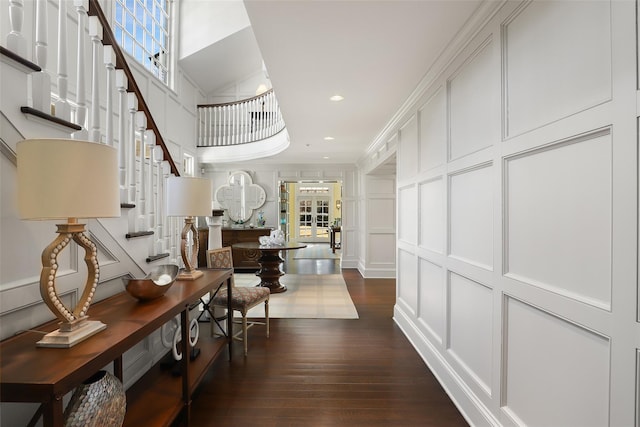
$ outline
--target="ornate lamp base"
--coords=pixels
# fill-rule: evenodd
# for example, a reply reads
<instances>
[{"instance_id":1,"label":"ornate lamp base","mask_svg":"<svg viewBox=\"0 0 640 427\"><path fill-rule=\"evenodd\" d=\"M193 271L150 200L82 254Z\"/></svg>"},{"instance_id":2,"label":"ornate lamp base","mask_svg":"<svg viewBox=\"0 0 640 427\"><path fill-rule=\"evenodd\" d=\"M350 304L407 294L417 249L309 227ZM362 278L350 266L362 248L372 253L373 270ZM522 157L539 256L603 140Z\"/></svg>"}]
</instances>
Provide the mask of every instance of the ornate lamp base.
<instances>
[{"instance_id":1,"label":"ornate lamp base","mask_svg":"<svg viewBox=\"0 0 640 427\"><path fill-rule=\"evenodd\" d=\"M181 255L185 268L185 269L180 272L177 278L179 280L194 280L202 276L203 272L196 269L198 252L199 250L199 240L197 231L194 224L196 218L192 217L185 217L185 225L181 234ZM191 231L193 239L193 244L191 247L191 253L188 252L188 235Z\"/></svg>"},{"instance_id":2,"label":"ornate lamp base","mask_svg":"<svg viewBox=\"0 0 640 427\"><path fill-rule=\"evenodd\" d=\"M107 328L106 324L96 320L81 320L76 324L72 326L67 323L62 325L60 329L47 334L39 341L35 344L39 347L58 348L69 348L103 330Z\"/></svg>"},{"instance_id":3,"label":"ornate lamp base","mask_svg":"<svg viewBox=\"0 0 640 427\"><path fill-rule=\"evenodd\" d=\"M97 258L97 249L95 245L85 234L85 225L78 223L75 218L69 218L68 223L56 225L58 236L49 246L44 249L42 256L42 269L40 279L40 292L44 302L60 320L60 328L46 335L35 344L39 347L68 348L105 329L106 325L99 321L89 321L87 313L98 283L99 275L99 268ZM81 296L75 308L71 309L66 307L58 296L55 283L58 266L58 256L71 241L76 242L80 247L85 249L85 262L87 266L87 279Z\"/></svg>"}]
</instances>

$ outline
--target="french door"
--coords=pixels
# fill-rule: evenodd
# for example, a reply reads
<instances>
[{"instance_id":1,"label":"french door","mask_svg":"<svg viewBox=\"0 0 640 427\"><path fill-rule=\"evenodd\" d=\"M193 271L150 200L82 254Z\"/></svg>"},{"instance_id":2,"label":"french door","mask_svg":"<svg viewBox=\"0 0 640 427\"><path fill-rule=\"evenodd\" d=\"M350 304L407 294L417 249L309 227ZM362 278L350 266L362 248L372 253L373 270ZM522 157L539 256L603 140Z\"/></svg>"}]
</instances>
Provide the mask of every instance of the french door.
<instances>
[{"instance_id":1,"label":"french door","mask_svg":"<svg viewBox=\"0 0 640 427\"><path fill-rule=\"evenodd\" d=\"M298 220L297 229L297 240L303 242L326 242L329 240L330 210L330 197L326 196L300 196L297 201L297 216Z\"/></svg>"}]
</instances>

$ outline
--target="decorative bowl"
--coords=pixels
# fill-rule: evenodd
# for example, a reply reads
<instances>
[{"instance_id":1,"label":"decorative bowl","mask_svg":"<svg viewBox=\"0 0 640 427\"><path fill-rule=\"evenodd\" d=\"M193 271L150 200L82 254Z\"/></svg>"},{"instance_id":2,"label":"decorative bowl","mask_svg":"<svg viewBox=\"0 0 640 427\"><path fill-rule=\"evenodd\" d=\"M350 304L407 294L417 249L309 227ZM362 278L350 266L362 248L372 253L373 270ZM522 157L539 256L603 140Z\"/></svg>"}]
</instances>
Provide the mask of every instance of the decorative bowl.
<instances>
[{"instance_id":1,"label":"decorative bowl","mask_svg":"<svg viewBox=\"0 0 640 427\"><path fill-rule=\"evenodd\" d=\"M125 289L130 295L141 301L147 301L163 296L176 280L179 270L178 265L168 264L156 266L144 279L133 279L123 278Z\"/></svg>"}]
</instances>

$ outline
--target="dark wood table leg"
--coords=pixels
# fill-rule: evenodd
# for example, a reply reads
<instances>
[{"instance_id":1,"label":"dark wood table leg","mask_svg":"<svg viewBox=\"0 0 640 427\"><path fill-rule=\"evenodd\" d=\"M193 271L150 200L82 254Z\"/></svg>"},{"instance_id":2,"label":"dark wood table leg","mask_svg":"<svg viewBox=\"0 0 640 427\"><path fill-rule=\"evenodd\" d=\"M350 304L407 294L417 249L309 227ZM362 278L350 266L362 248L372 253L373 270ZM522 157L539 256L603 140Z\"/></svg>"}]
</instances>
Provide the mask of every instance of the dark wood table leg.
<instances>
[{"instance_id":1,"label":"dark wood table leg","mask_svg":"<svg viewBox=\"0 0 640 427\"><path fill-rule=\"evenodd\" d=\"M335 242L336 234L334 229L332 228L330 228L330 244L332 251L332 253L335 253L336 248L335 245L336 244Z\"/></svg>"},{"instance_id":2,"label":"dark wood table leg","mask_svg":"<svg viewBox=\"0 0 640 427\"><path fill-rule=\"evenodd\" d=\"M281 293L287 290L286 286L282 285L278 279L285 274L280 268L281 263L285 261L279 255L280 250L261 250L261 256L258 260L261 267L259 271L255 274L261 278L260 286L269 288L271 293Z\"/></svg>"}]
</instances>

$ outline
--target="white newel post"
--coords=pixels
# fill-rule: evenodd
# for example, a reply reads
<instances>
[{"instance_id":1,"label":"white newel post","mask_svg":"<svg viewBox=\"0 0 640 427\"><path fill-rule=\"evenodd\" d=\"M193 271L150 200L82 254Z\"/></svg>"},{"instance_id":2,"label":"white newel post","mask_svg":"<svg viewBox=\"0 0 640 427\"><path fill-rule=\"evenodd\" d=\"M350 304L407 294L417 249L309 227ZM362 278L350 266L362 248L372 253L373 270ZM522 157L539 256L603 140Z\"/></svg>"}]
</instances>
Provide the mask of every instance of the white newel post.
<instances>
[{"instance_id":1,"label":"white newel post","mask_svg":"<svg viewBox=\"0 0 640 427\"><path fill-rule=\"evenodd\" d=\"M138 112L138 101L136 95L130 91L127 95L127 103L130 116L130 132L127 144L127 167L126 165L127 173L127 179L129 192L128 199L130 203L137 203L136 163L136 116Z\"/></svg>"},{"instance_id":2,"label":"white newel post","mask_svg":"<svg viewBox=\"0 0 640 427\"><path fill-rule=\"evenodd\" d=\"M127 134L127 91L128 81L124 71L122 70L116 70L115 75L116 87L119 94L118 135L119 167L120 199L122 203L129 203L128 193L127 170L127 146L126 142Z\"/></svg>"},{"instance_id":3,"label":"white newel post","mask_svg":"<svg viewBox=\"0 0 640 427\"><path fill-rule=\"evenodd\" d=\"M208 238L208 249L216 249L222 247L222 237L221 235L222 221L224 210L214 209L212 211L212 216L206 218L207 223L209 231Z\"/></svg>"},{"instance_id":4,"label":"white newel post","mask_svg":"<svg viewBox=\"0 0 640 427\"><path fill-rule=\"evenodd\" d=\"M103 28L96 16L89 16L89 33L92 43L92 77L91 88L92 86L91 109L90 140L96 142L101 142L100 125L100 75L99 71L100 67L100 50L102 46Z\"/></svg>"},{"instance_id":5,"label":"white newel post","mask_svg":"<svg viewBox=\"0 0 640 427\"><path fill-rule=\"evenodd\" d=\"M30 74L30 90L32 101L32 107L47 114L51 114L51 79L46 69L47 65L48 45L48 24L47 1L36 1L36 24L35 33L34 62L43 69L41 72L35 72Z\"/></svg>"},{"instance_id":6,"label":"white newel post","mask_svg":"<svg viewBox=\"0 0 640 427\"><path fill-rule=\"evenodd\" d=\"M74 138L84 140L88 139L88 126L86 122L87 114L86 84L85 67L85 31L87 19L88 4L88 0L74 0L74 5L76 8L78 20L77 45L76 80L76 102L77 106L76 113L76 123L84 129L73 134Z\"/></svg>"},{"instance_id":7,"label":"white newel post","mask_svg":"<svg viewBox=\"0 0 640 427\"><path fill-rule=\"evenodd\" d=\"M10 31L6 39L7 49L23 57L26 57L27 44L26 39L22 33L22 28L24 17L24 9L23 0L9 0L9 11Z\"/></svg>"},{"instance_id":8,"label":"white newel post","mask_svg":"<svg viewBox=\"0 0 640 427\"><path fill-rule=\"evenodd\" d=\"M55 116L63 119L69 121L71 117L71 110L68 101L68 56L67 23L68 19L67 14L67 4L66 0L59 0L58 21L58 48L57 75L58 99L55 104Z\"/></svg>"},{"instance_id":9,"label":"white newel post","mask_svg":"<svg viewBox=\"0 0 640 427\"><path fill-rule=\"evenodd\" d=\"M114 75L116 60L115 52L112 46L106 44L103 48L103 53L104 65L106 69L106 119L105 124L106 144L114 147L113 122L114 111L113 104L114 80Z\"/></svg>"},{"instance_id":10,"label":"white newel post","mask_svg":"<svg viewBox=\"0 0 640 427\"><path fill-rule=\"evenodd\" d=\"M146 204L146 195L147 191L146 178L146 163L145 159L146 155L145 151L146 121L146 116L144 112L140 111L136 113L136 125L139 136L140 134L139 153L139 168L138 191L138 200L136 204L138 211L138 230L145 230L146 214L147 209Z\"/></svg>"}]
</instances>

